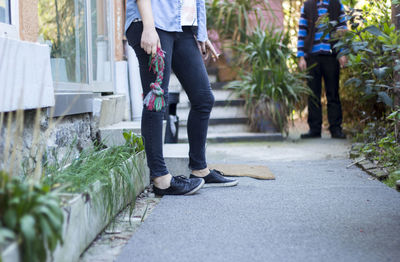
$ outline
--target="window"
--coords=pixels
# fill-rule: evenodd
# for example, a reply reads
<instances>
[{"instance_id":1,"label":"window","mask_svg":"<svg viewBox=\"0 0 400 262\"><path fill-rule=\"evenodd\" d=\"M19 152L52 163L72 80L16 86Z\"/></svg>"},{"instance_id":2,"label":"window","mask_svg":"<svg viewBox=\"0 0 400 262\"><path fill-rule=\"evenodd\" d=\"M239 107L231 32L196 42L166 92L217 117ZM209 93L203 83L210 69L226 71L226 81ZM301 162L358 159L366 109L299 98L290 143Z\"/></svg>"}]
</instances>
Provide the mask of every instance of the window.
<instances>
[{"instance_id":1,"label":"window","mask_svg":"<svg viewBox=\"0 0 400 262\"><path fill-rule=\"evenodd\" d=\"M48 43L51 47L51 62L53 78L55 85L56 91L68 91L113 92L113 63L111 33L111 0L39 0L39 22L40 34L44 41Z\"/></svg>"},{"instance_id":2,"label":"window","mask_svg":"<svg viewBox=\"0 0 400 262\"><path fill-rule=\"evenodd\" d=\"M11 24L11 13L10 4L10 0L0 0L0 22L2 23Z\"/></svg>"},{"instance_id":3,"label":"window","mask_svg":"<svg viewBox=\"0 0 400 262\"><path fill-rule=\"evenodd\" d=\"M18 33L18 0L0 0L0 36L6 37L17 38L18 38L19 34Z\"/></svg>"},{"instance_id":4,"label":"window","mask_svg":"<svg viewBox=\"0 0 400 262\"><path fill-rule=\"evenodd\" d=\"M106 1L102 0L91 0L92 18L91 16L92 27L91 25L92 33L92 49L93 68L92 66L93 74L93 79L96 85L101 89L101 84L109 82L112 80L111 51L111 45L109 29L110 20L110 16L107 15L109 9Z\"/></svg>"}]
</instances>

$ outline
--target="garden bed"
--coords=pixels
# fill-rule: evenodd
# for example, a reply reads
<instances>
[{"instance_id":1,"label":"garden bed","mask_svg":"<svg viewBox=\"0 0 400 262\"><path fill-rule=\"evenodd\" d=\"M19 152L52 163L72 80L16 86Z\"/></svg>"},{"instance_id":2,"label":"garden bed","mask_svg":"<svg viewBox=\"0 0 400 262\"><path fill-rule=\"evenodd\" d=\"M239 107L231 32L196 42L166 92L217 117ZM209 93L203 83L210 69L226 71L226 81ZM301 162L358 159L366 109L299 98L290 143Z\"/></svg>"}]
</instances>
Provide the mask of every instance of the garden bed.
<instances>
[{"instance_id":1,"label":"garden bed","mask_svg":"<svg viewBox=\"0 0 400 262\"><path fill-rule=\"evenodd\" d=\"M78 261L80 255L92 242L96 237L112 220L116 214L133 201L136 196L142 192L149 183L149 171L146 165L146 159L144 151L141 151L124 162L122 166L122 172L128 174L134 185L133 195L124 191L126 188L123 183L117 183L114 175L115 169L111 170L110 174L113 178L112 195L113 193L112 211L108 210L104 202L109 200L109 192L106 192L105 187L98 181L94 183L90 194L59 194L63 204L64 217L63 234L63 245L58 246L52 256L53 260L59 262L69 262ZM18 261L19 254L18 245L13 243L2 252L1 256L4 262L13 262Z\"/></svg>"}]
</instances>

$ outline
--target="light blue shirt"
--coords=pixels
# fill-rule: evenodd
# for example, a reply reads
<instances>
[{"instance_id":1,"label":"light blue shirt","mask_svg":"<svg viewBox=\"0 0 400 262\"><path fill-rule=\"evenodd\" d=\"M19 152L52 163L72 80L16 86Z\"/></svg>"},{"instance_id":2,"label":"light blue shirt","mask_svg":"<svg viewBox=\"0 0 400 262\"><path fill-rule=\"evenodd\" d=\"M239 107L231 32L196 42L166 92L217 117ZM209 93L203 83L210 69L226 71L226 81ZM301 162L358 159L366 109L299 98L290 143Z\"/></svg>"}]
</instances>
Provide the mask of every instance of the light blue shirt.
<instances>
[{"instance_id":1,"label":"light blue shirt","mask_svg":"<svg viewBox=\"0 0 400 262\"><path fill-rule=\"evenodd\" d=\"M153 15L155 21L155 27L162 30L172 32L182 32L181 19L181 12L182 4L181 0L151 0ZM196 0L198 28L197 37L198 41L204 42L208 39L207 34L206 21L206 17L205 0ZM141 18L137 5L136 0L127 0L126 18L125 31L126 31L134 20Z\"/></svg>"}]
</instances>

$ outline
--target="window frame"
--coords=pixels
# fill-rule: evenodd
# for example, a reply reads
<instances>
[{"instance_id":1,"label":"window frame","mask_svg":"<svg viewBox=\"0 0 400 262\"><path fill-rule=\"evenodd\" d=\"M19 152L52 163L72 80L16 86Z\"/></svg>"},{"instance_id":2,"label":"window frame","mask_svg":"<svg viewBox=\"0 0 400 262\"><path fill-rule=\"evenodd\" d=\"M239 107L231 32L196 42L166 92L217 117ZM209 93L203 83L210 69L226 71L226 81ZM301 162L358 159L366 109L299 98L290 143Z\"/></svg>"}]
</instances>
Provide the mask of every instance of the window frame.
<instances>
[{"instance_id":1,"label":"window frame","mask_svg":"<svg viewBox=\"0 0 400 262\"><path fill-rule=\"evenodd\" d=\"M18 0L11 0L13 1L5 0L9 2L10 6L11 23L9 24L0 22L0 36L3 37L7 37L15 39L19 39L20 38L19 33L19 5Z\"/></svg>"}]
</instances>

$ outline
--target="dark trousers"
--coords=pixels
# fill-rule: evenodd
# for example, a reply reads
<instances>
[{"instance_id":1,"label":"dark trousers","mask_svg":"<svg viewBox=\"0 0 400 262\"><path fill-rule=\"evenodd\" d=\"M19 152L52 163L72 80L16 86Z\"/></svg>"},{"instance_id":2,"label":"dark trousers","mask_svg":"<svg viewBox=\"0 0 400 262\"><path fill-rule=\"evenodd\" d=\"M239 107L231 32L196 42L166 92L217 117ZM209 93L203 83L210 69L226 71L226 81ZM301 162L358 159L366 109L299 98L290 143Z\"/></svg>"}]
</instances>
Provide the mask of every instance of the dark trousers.
<instances>
[{"instance_id":1,"label":"dark trousers","mask_svg":"<svg viewBox=\"0 0 400 262\"><path fill-rule=\"evenodd\" d=\"M183 32L169 32L157 29L162 48L165 52L165 63L164 76L162 88L165 92L165 98L168 103L168 88L171 69L174 71L183 88L187 94L191 104L191 109L188 117L187 126L189 145L189 168L193 170L200 170L207 167L205 152L205 148L209 118L214 102L214 97L212 93L206 69L191 27L184 27ZM141 130L144 140L147 161L150 171L151 178L162 176L169 173L165 164L163 155L162 132L163 121L166 108L164 107L161 112L150 111L144 106L142 116ZM126 33L129 43L135 51L139 62L141 80L144 98L150 90L150 83L154 82L156 75L149 71L149 57L140 46L141 37L144 25L140 22L133 22Z\"/></svg>"},{"instance_id":2,"label":"dark trousers","mask_svg":"<svg viewBox=\"0 0 400 262\"><path fill-rule=\"evenodd\" d=\"M327 102L329 128L330 132L341 131L342 117L342 111L339 93L339 80L340 68L339 63L335 55L317 55L313 56L311 55L306 60L308 67L314 65L314 67L310 69L309 74L311 77L308 81L308 85L311 89L315 97L310 96L308 100L308 122L311 132L316 133L320 133L322 124L322 111L321 104L322 76L324 79Z\"/></svg>"}]
</instances>

